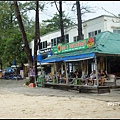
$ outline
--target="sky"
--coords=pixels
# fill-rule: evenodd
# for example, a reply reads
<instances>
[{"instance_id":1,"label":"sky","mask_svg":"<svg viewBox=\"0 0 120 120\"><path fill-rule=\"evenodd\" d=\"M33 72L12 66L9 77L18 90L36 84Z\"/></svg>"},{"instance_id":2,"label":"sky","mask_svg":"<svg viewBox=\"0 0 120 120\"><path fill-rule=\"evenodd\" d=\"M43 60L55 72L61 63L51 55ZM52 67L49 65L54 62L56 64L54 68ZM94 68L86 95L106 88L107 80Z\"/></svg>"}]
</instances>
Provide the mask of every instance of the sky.
<instances>
[{"instance_id":1,"label":"sky","mask_svg":"<svg viewBox=\"0 0 120 120\"><path fill-rule=\"evenodd\" d=\"M83 22L85 20L91 19L101 15L111 15L113 14L109 14L112 13L116 15L120 14L120 1L81 1L80 3L84 5L85 5L89 6L94 7L94 12L96 13L88 13L83 16L82 17ZM48 10L47 10L42 13L40 13L40 23L42 20L51 19L53 16L57 11L55 5L52 6L52 8L49 4ZM76 1L70 1L68 3L69 5L64 4L63 6L63 10L65 10L67 15L73 19L74 21L75 19L75 17L77 17L75 13L71 12L70 11L70 6L71 8L70 3L72 2L72 3ZM32 13L29 13L29 17L33 19L33 21L35 17L35 13L34 12L30 12ZM109 11L110 12L110 13L107 12L105 10ZM104 11L102 8L102 7L105 9Z\"/></svg>"}]
</instances>

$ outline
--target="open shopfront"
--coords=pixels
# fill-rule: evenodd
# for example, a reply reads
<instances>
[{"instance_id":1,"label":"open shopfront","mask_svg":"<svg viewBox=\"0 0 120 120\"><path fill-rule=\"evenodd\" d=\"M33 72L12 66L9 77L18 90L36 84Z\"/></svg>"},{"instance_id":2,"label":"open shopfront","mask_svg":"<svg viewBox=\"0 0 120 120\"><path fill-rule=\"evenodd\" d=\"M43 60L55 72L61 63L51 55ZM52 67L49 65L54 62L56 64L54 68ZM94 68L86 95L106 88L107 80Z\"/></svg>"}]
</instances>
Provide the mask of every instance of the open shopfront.
<instances>
[{"instance_id":1,"label":"open shopfront","mask_svg":"<svg viewBox=\"0 0 120 120\"><path fill-rule=\"evenodd\" d=\"M88 73L89 74L94 68L96 71L96 75L98 72L98 70L105 70L109 75L109 73L113 73L117 75L118 76L120 76L120 69L118 69L120 65L119 63L120 57L120 35L107 31L97 34L97 35L93 38L86 39L77 41L78 42L74 42L66 44L60 44L56 47L52 48L53 55L41 61L41 63L55 63L55 65L59 64L60 66L60 62L63 62L65 67L66 75L67 73L67 72L70 68L69 63L73 64L74 62L79 63L80 61L80 66L82 71L82 75L86 70ZM97 80L97 87L98 85L98 78L96 78ZM68 83L68 78L67 81L66 83Z\"/></svg>"}]
</instances>

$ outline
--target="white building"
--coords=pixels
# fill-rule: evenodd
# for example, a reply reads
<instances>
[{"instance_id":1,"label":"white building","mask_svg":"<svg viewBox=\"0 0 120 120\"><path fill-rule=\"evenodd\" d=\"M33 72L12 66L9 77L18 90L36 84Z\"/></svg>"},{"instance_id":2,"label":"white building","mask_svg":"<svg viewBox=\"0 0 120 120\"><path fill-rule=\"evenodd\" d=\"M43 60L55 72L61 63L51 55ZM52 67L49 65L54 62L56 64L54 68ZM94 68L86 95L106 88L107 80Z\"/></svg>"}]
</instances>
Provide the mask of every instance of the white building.
<instances>
[{"instance_id":1,"label":"white building","mask_svg":"<svg viewBox=\"0 0 120 120\"><path fill-rule=\"evenodd\" d=\"M97 34L104 31L109 31L117 33L120 33L120 18L117 18L113 16L103 15L101 16L99 16L95 18L91 19L88 20L83 22L82 27L83 31L82 32L84 36L84 40L86 38L92 37ZM44 58L49 57L45 55L49 52L50 52L50 50L52 46L56 46L59 42L61 34L60 30L56 30L58 31L51 32L45 35L41 36L41 48L43 49L38 50L38 55L44 54ZM65 38L66 41L69 42L73 42L77 41L77 36L78 32L77 30L77 26L72 26L64 30ZM30 47L32 50L32 55L34 55L34 40L30 42Z\"/></svg>"}]
</instances>

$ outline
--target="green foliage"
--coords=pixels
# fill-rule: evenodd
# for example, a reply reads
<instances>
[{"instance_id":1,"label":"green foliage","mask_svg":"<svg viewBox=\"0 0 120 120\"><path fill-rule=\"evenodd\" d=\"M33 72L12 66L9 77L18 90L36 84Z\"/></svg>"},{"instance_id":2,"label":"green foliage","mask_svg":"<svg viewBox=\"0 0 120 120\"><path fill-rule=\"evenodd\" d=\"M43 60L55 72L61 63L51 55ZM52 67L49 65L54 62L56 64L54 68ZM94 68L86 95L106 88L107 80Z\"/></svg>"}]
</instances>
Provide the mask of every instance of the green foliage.
<instances>
[{"instance_id":1,"label":"green foliage","mask_svg":"<svg viewBox=\"0 0 120 120\"><path fill-rule=\"evenodd\" d=\"M14 61L12 60L17 60L17 63L22 63L26 60L26 56L24 50L22 48L22 44L23 44L22 40L21 35L18 30L16 33L9 34L12 36L10 37L11 36L4 38L6 39L2 39L5 41L4 46L4 51L2 51L2 58L1 56L4 66L5 64L8 65L12 65L10 64Z\"/></svg>"},{"instance_id":2,"label":"green foliage","mask_svg":"<svg viewBox=\"0 0 120 120\"><path fill-rule=\"evenodd\" d=\"M15 15L13 1L0 1L0 60L2 60L3 67L10 66L15 59L17 62L17 64L23 63L27 61L26 56L26 54L23 48L22 47L23 42L21 33L19 29L18 22ZM35 33L35 23L34 21L29 19L28 14L27 16L28 11L35 10L36 2L36 1L29 1L22 3L23 2L18 2L19 7L22 20L25 29L26 35L27 33L27 38L29 42L34 39ZM60 24L59 15L56 13L52 19L44 20L40 25L40 35L43 35L56 30L60 29ZM63 13L63 19L64 27L67 27L73 24L71 20L65 16L64 11ZM45 3L40 1L39 4L39 10L42 12L45 8Z\"/></svg>"},{"instance_id":3,"label":"green foliage","mask_svg":"<svg viewBox=\"0 0 120 120\"><path fill-rule=\"evenodd\" d=\"M14 60L18 61L17 62L17 64L22 64L27 61L26 58L26 54L23 48L22 49L23 39L22 41L22 36L18 27L18 23L16 19L16 17L14 11L14 6L13 6L11 1L0 1L0 59L2 62L2 64L3 68L11 65ZM27 11L23 11L25 10L21 8L24 6L25 8L25 5L22 6L21 2L20 4L19 2L21 12L23 12L22 16L23 22L28 39L30 42L34 37L34 22L31 20L30 22L28 16L25 15L27 15Z\"/></svg>"}]
</instances>

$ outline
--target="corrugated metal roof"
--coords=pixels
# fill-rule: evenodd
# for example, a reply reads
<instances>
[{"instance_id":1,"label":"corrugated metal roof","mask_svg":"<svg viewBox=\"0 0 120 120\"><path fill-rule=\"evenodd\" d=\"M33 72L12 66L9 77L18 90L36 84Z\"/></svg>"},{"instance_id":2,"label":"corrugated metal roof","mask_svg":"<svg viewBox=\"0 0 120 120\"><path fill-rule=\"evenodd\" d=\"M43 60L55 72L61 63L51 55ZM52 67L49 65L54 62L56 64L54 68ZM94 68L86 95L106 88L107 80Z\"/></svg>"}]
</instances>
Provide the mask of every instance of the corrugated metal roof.
<instances>
[{"instance_id":1,"label":"corrugated metal roof","mask_svg":"<svg viewBox=\"0 0 120 120\"><path fill-rule=\"evenodd\" d=\"M109 31L104 31L106 32L102 32L96 35L95 38L95 46L91 48L87 49L84 49L80 51L77 51L66 53L55 55L53 55L43 60L51 60L49 59L53 60L55 58L60 58L62 61L61 57L62 58L70 56L76 56L81 54L82 56L82 54L95 53L110 54L120 54L120 34L113 33Z\"/></svg>"}]
</instances>

